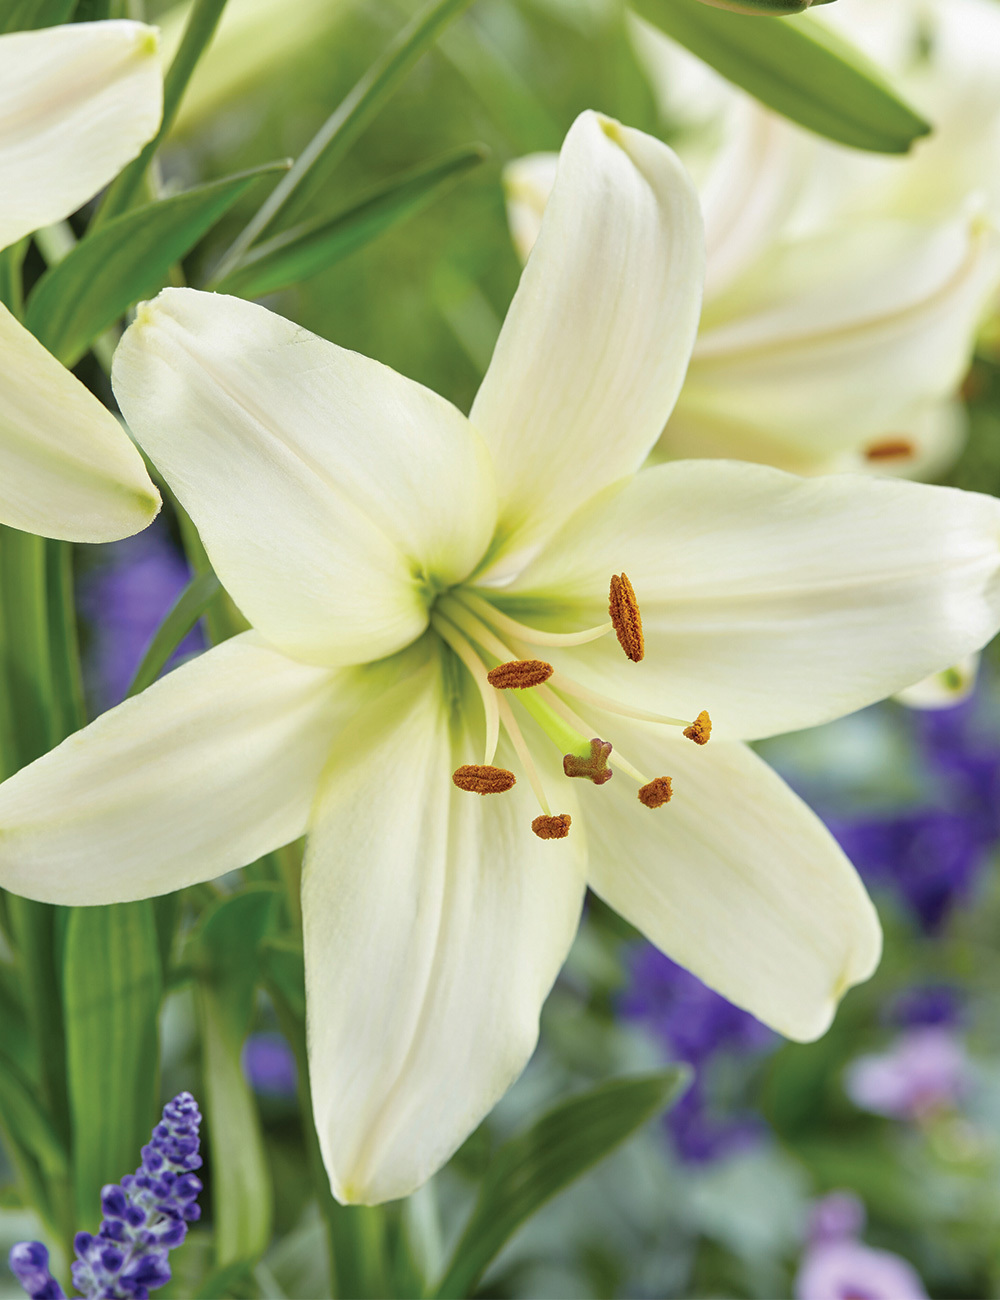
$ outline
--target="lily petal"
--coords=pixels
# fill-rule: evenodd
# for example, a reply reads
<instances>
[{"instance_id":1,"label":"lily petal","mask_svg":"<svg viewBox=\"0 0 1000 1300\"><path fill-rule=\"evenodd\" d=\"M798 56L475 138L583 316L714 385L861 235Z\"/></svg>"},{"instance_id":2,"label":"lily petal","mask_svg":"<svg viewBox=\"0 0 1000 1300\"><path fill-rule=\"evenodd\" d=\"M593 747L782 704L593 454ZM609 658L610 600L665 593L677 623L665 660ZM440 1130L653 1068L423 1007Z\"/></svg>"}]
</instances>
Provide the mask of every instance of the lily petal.
<instances>
[{"instance_id":1,"label":"lily petal","mask_svg":"<svg viewBox=\"0 0 1000 1300\"><path fill-rule=\"evenodd\" d=\"M697 327L704 267L703 233L697 196L676 155L659 141L588 111L578 118L566 137L540 234L524 271L470 417L488 441L497 467L501 533L508 560L550 534L583 502L608 483L636 470L658 437L681 388Z\"/></svg>"},{"instance_id":2,"label":"lily petal","mask_svg":"<svg viewBox=\"0 0 1000 1300\"><path fill-rule=\"evenodd\" d=\"M442 1165L519 1075L536 1045L539 1011L572 942L583 899L582 836L544 843L530 834L529 823L537 812L525 783L504 794L484 796L455 790L450 773L474 751L449 742L449 709L436 662L359 716L341 737L322 786L302 878L311 1075L316 1124L334 1195L343 1202L375 1203L408 1195Z\"/></svg>"},{"instance_id":3,"label":"lily petal","mask_svg":"<svg viewBox=\"0 0 1000 1300\"><path fill-rule=\"evenodd\" d=\"M579 514L520 577L506 604L521 617L593 625L606 615L609 574L627 572L642 612L647 655L638 666L627 661L613 637L548 655L558 669L598 692L657 712L692 718L707 708L719 735L748 740L815 725L861 708L956 662L984 645L1000 627L1000 502L985 495L859 474L803 479L768 467L724 461L688 461L653 467Z\"/></svg>"},{"instance_id":4,"label":"lily petal","mask_svg":"<svg viewBox=\"0 0 1000 1300\"><path fill-rule=\"evenodd\" d=\"M707 440L717 445L722 435L735 449L744 443L785 448L785 463L794 457L828 459L877 437L916 406L951 396L966 371L981 316L1000 282L1000 237L981 218L965 216L934 226L889 221L857 223L841 231L786 243L761 260L754 273L715 301L707 312L675 416L687 445L691 445L691 425L705 425ZM663 449L671 450L671 429L668 424Z\"/></svg>"},{"instance_id":5,"label":"lily petal","mask_svg":"<svg viewBox=\"0 0 1000 1300\"><path fill-rule=\"evenodd\" d=\"M111 541L134 534L148 525L160 509L160 497L147 474L141 456L110 412L0 304L0 354L3 370L0 379L0 522L22 530L69 541L94 543Z\"/></svg>"},{"instance_id":6,"label":"lily petal","mask_svg":"<svg viewBox=\"0 0 1000 1300\"><path fill-rule=\"evenodd\" d=\"M244 633L174 671L141 694L120 704L0 785L0 885L18 894L52 903L83 905L129 901L171 891L233 870L302 835L339 712L351 707L352 681L339 694L340 674L300 665L264 645L254 633Z\"/></svg>"},{"instance_id":7,"label":"lily petal","mask_svg":"<svg viewBox=\"0 0 1000 1300\"><path fill-rule=\"evenodd\" d=\"M719 992L789 1038L806 1041L819 1037L828 1027L843 992L872 975L882 951L878 917L854 869L823 824L767 764L743 745L713 741L702 749L663 735L663 729L616 719L606 724L632 762L673 779L673 797L665 807L650 811L639 804L633 785L620 775L606 786L580 793L587 823L591 887L658 947Z\"/></svg>"},{"instance_id":8,"label":"lily petal","mask_svg":"<svg viewBox=\"0 0 1000 1300\"><path fill-rule=\"evenodd\" d=\"M0 36L0 247L5 247L35 230L67 217L112 179L156 132L162 115L162 77L157 51L157 29L135 22L112 19Z\"/></svg>"},{"instance_id":9,"label":"lily petal","mask_svg":"<svg viewBox=\"0 0 1000 1300\"><path fill-rule=\"evenodd\" d=\"M414 640L426 627L431 596L467 575L486 549L495 521L494 485L488 450L465 418L444 399L372 360L338 347L260 306L233 297L170 288L142 308L116 352L113 370L114 391L138 442L153 459L197 525L217 573L247 618L273 644L306 662L339 665L377 660Z\"/></svg>"}]
</instances>

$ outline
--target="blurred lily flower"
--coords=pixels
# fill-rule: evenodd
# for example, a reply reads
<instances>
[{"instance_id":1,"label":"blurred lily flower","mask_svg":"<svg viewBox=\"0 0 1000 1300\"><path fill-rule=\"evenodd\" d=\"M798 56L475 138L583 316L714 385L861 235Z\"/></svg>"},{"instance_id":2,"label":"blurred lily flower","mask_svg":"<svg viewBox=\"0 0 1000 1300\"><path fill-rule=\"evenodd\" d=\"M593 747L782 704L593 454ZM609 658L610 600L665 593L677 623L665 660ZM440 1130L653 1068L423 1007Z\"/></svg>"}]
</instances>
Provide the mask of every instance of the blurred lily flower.
<instances>
[{"instance_id":1,"label":"blurred lily flower","mask_svg":"<svg viewBox=\"0 0 1000 1300\"><path fill-rule=\"evenodd\" d=\"M793 125L734 87L649 25L634 21L637 46L669 115L693 127L677 146L699 181L707 238L706 303L685 383L655 457L732 456L809 474L853 469L926 477L952 460L965 437L965 416L956 395L971 359L976 333L1000 286L1000 186L993 202L1000 123L1000 95L993 70L1000 55L1000 11L991 0L968 0L976 34L959 40L967 0L933 8L944 49L931 75L918 70L903 84L915 103L937 123L954 151L960 135L973 140L943 179L940 145L918 145L912 158L890 160L834 145ZM867 33L872 54L895 67L907 61L884 30L888 19L909 60L915 60L923 0L840 0L823 11L835 15L852 37ZM554 176L555 155L536 155L508 164L504 178L514 242L521 256L527 256ZM974 121L961 58L978 41L979 121Z\"/></svg>"},{"instance_id":2,"label":"blurred lily flower","mask_svg":"<svg viewBox=\"0 0 1000 1300\"><path fill-rule=\"evenodd\" d=\"M113 178L156 132L162 112L162 86L155 29L130 21L101 21L0 36L0 250L40 228L66 218ZM113 415L0 304L0 522L23 530L72 541L103 542L127 536L148 525L161 502L138 453Z\"/></svg>"},{"instance_id":3,"label":"blurred lily flower","mask_svg":"<svg viewBox=\"0 0 1000 1300\"><path fill-rule=\"evenodd\" d=\"M864 1208L859 1199L850 1193L838 1192L825 1197L814 1207L808 1245L795 1280L795 1300L927 1300L927 1293L917 1272L906 1260L893 1253L872 1248L857 1239L865 1224Z\"/></svg>"},{"instance_id":4,"label":"blurred lily flower","mask_svg":"<svg viewBox=\"0 0 1000 1300\"><path fill-rule=\"evenodd\" d=\"M541 231L469 418L425 388L243 300L173 288L142 307L118 350L112 379L130 426L197 524L215 569L254 629L220 645L111 711L0 787L0 878L6 889L54 902L92 904L146 897L224 873L309 831L302 887L315 1120L336 1195L371 1203L406 1195L443 1163L520 1073L536 1042L539 1010L576 931L585 883L706 983L784 1034L806 1040L824 1032L844 991L872 973L881 949L877 917L853 869L823 825L742 741L811 725L858 708L981 646L1000 626L1000 503L987 496L857 476L804 480L764 466L703 461L641 469L680 389L697 325L703 262L697 196L671 150L650 137L588 112L570 130Z\"/></svg>"}]
</instances>

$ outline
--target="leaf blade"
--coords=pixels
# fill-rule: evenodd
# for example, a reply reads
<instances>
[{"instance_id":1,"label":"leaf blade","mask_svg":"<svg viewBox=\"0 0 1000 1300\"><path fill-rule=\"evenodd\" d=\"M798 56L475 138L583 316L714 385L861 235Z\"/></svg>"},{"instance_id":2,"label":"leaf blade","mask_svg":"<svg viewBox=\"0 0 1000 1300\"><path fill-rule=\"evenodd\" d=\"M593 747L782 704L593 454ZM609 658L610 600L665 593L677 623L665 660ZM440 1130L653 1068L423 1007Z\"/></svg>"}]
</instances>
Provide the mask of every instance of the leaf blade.
<instances>
[{"instance_id":1,"label":"leaf blade","mask_svg":"<svg viewBox=\"0 0 1000 1300\"><path fill-rule=\"evenodd\" d=\"M488 152L484 146L472 145L453 151L438 160L404 172L335 216L292 229L253 249L223 280L209 287L251 298L270 294L317 273L369 242L395 224L419 212L447 187L484 160Z\"/></svg>"},{"instance_id":2,"label":"leaf blade","mask_svg":"<svg viewBox=\"0 0 1000 1300\"><path fill-rule=\"evenodd\" d=\"M868 151L893 154L906 153L915 140L928 133L930 127L897 93L875 65L816 17L808 13L789 20L760 23L754 16L725 12L695 0L634 0L633 6L638 13L767 106L815 132L842 144Z\"/></svg>"},{"instance_id":3,"label":"leaf blade","mask_svg":"<svg viewBox=\"0 0 1000 1300\"><path fill-rule=\"evenodd\" d=\"M652 1074L612 1080L561 1102L523 1132L501 1145L488 1166L472 1216L433 1295L439 1300L455 1300L472 1293L483 1273L509 1238L533 1213L652 1117L675 1101L690 1077L685 1066L677 1066Z\"/></svg>"},{"instance_id":4,"label":"leaf blade","mask_svg":"<svg viewBox=\"0 0 1000 1300\"><path fill-rule=\"evenodd\" d=\"M131 304L156 292L167 277L170 267L188 252L258 179L285 168L285 164L269 164L180 193L117 217L95 233L84 238L64 259L49 269L38 281L28 301L25 323L46 348L67 366L73 366L97 337L124 314Z\"/></svg>"}]
</instances>

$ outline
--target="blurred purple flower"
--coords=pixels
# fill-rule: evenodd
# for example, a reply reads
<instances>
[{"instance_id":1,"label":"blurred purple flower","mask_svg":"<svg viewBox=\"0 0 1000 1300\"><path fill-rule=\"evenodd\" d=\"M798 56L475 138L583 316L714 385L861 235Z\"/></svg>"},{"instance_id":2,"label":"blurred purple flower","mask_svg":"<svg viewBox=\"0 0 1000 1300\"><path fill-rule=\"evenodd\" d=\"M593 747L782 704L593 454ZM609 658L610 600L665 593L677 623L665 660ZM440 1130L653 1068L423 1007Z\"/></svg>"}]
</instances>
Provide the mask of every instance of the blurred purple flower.
<instances>
[{"instance_id":1,"label":"blurred purple flower","mask_svg":"<svg viewBox=\"0 0 1000 1300\"><path fill-rule=\"evenodd\" d=\"M907 1261L892 1253L871 1248L857 1239L864 1227L865 1215L862 1203L852 1193L836 1192L824 1198L814 1207L809 1241L795 1280L795 1300L928 1300L920 1276Z\"/></svg>"},{"instance_id":2,"label":"blurred purple flower","mask_svg":"<svg viewBox=\"0 0 1000 1300\"><path fill-rule=\"evenodd\" d=\"M904 1031L887 1051L863 1056L854 1061L845 1072L845 1088L852 1101L862 1109L894 1118L917 1121L938 1110L954 1108L967 1092L970 1080L968 1059L961 1042L950 1028L938 1025L923 1025Z\"/></svg>"},{"instance_id":3,"label":"blurred purple flower","mask_svg":"<svg viewBox=\"0 0 1000 1300\"><path fill-rule=\"evenodd\" d=\"M619 1000L619 1011L624 1017L642 1023L663 1045L669 1059L689 1062L697 1074L689 1090L663 1120L681 1160L704 1164L753 1143L765 1130L761 1119L748 1113L727 1111L711 1085L723 1058L757 1056L778 1045L779 1037L746 1012L739 1009L650 945L637 946L628 956L629 985Z\"/></svg>"},{"instance_id":4,"label":"blurred purple flower","mask_svg":"<svg viewBox=\"0 0 1000 1300\"><path fill-rule=\"evenodd\" d=\"M294 1054L286 1039L279 1033L258 1033L250 1036L244 1044L242 1055L242 1066L245 1077L256 1092L274 1097L295 1098L297 1086L297 1069Z\"/></svg>"},{"instance_id":5,"label":"blurred purple flower","mask_svg":"<svg viewBox=\"0 0 1000 1300\"><path fill-rule=\"evenodd\" d=\"M929 985L918 985L906 990L895 998L890 1006L887 1018L890 1023L903 1028L934 1025L957 1027L963 1020L961 1001L958 991L950 985L933 984Z\"/></svg>"},{"instance_id":6,"label":"blurred purple flower","mask_svg":"<svg viewBox=\"0 0 1000 1300\"><path fill-rule=\"evenodd\" d=\"M84 667L95 710L101 712L122 700L154 632L191 578L187 562L174 545L165 524L158 521L142 533L102 548L102 564L83 575L78 586L78 607L90 630ZM167 667L181 657L204 650L205 638L197 626L182 642Z\"/></svg>"},{"instance_id":7,"label":"blurred purple flower","mask_svg":"<svg viewBox=\"0 0 1000 1300\"><path fill-rule=\"evenodd\" d=\"M1000 837L1000 741L982 731L983 685L972 698L953 708L914 713L912 722L929 792L925 805L888 815L849 819L835 816L825 818L836 837L868 883L891 888L905 902L928 934L939 930L955 906L968 900Z\"/></svg>"}]
</instances>

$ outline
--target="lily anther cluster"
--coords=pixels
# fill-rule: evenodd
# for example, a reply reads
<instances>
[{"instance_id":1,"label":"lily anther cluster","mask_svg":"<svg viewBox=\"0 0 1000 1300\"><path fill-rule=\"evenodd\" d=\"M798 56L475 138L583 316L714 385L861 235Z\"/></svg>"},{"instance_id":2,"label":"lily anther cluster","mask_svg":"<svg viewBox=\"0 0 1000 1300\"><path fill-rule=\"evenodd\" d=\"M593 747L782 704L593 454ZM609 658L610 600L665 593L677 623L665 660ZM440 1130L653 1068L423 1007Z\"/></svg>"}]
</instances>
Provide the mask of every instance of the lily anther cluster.
<instances>
[{"instance_id":1,"label":"lily anther cluster","mask_svg":"<svg viewBox=\"0 0 1000 1300\"><path fill-rule=\"evenodd\" d=\"M562 753L563 775L588 780L600 787L614 775L608 763L614 745L599 737L585 738L592 729L567 700L595 707L604 712L682 728L684 736L698 744L706 744L712 731L709 714L703 710L692 722L622 705L579 684L544 660L525 657L528 647L571 647L589 643L614 632L627 659L638 664L646 656L640 608L627 574L612 575L609 593L609 622L580 632L548 632L514 620L474 591L460 591L437 604L430 623L465 666L480 693L485 717L485 751L482 763L459 765L451 778L459 789L484 795L504 793L517 782L513 772L493 765L502 727L524 768L543 812L531 822L533 832L542 840L566 838L573 820L568 813L552 814L541 777L505 693L514 690L525 710ZM638 800L648 808L660 808L672 798L672 779L667 776L648 777L618 751L615 765L639 783ZM488 671L481 654L497 661Z\"/></svg>"}]
</instances>

